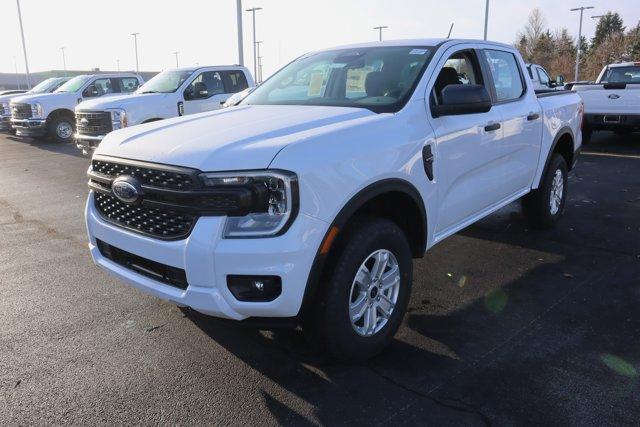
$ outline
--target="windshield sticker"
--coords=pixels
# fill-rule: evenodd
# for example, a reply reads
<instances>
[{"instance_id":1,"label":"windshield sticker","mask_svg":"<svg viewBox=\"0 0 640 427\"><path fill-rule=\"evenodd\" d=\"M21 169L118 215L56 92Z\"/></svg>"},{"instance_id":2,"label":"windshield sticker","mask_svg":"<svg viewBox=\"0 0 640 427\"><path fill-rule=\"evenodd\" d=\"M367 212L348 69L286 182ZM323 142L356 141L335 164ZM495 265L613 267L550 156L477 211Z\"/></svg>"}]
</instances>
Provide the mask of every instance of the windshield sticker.
<instances>
[{"instance_id":1,"label":"windshield sticker","mask_svg":"<svg viewBox=\"0 0 640 427\"><path fill-rule=\"evenodd\" d=\"M316 97L321 95L322 88L324 79L324 72L315 72L311 75L310 79L307 96L312 97Z\"/></svg>"},{"instance_id":2,"label":"windshield sticker","mask_svg":"<svg viewBox=\"0 0 640 427\"><path fill-rule=\"evenodd\" d=\"M423 55L427 53L427 49L413 49L408 53L411 55Z\"/></svg>"}]
</instances>

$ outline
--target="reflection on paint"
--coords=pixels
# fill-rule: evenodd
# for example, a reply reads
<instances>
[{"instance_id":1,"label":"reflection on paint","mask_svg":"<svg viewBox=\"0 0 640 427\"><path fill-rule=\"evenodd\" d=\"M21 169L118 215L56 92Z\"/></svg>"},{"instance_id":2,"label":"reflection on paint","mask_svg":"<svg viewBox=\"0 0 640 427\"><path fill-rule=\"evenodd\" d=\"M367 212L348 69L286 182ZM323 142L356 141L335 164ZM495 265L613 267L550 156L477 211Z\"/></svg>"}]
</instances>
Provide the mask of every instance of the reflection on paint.
<instances>
[{"instance_id":1,"label":"reflection on paint","mask_svg":"<svg viewBox=\"0 0 640 427\"><path fill-rule=\"evenodd\" d=\"M506 306L508 301L508 297L506 293L501 289L497 289L487 294L484 299L485 308L492 313L497 314L501 312Z\"/></svg>"}]
</instances>

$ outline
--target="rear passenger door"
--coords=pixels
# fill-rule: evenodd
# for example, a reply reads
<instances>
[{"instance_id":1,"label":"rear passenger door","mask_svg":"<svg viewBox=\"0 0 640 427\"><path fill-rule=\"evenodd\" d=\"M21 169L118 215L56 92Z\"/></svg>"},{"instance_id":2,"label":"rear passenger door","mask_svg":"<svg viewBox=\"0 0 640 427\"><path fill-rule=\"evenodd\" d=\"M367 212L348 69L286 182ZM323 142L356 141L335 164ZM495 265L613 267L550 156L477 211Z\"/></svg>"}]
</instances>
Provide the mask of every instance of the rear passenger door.
<instances>
[{"instance_id":1,"label":"rear passenger door","mask_svg":"<svg viewBox=\"0 0 640 427\"><path fill-rule=\"evenodd\" d=\"M500 114L503 136L499 146L501 156L500 171L502 178L500 193L505 198L512 197L529 189L536 171L541 148L542 132L542 114L541 107L532 87L528 87L524 75L524 65L512 51L498 49L483 49L483 58L490 72L490 87L495 111Z\"/></svg>"},{"instance_id":2,"label":"rear passenger door","mask_svg":"<svg viewBox=\"0 0 640 427\"><path fill-rule=\"evenodd\" d=\"M501 153L499 145L502 139L501 116L493 108L489 112L435 117L431 116L429 120L435 133L434 161L434 179L438 181L439 211L436 223L436 240L453 232L498 202L501 178L496 172L500 162ZM475 84L487 86L478 51L472 45L464 46L450 48L438 63L435 81L430 82L429 105L438 104L443 90L450 84Z\"/></svg>"}]
</instances>

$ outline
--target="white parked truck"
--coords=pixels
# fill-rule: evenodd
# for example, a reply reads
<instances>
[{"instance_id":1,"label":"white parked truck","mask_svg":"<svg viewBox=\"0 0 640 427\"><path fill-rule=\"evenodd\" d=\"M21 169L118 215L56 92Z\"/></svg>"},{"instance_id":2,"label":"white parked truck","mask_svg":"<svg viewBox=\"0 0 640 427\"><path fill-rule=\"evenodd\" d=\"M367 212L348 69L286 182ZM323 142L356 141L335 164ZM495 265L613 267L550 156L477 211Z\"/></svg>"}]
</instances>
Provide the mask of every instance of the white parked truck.
<instances>
[{"instance_id":1,"label":"white parked truck","mask_svg":"<svg viewBox=\"0 0 640 427\"><path fill-rule=\"evenodd\" d=\"M117 96L106 99L95 99L84 102L75 107L76 123L75 143L86 154L92 152L108 132L130 126L185 115L219 109L231 95L254 86L254 82L248 70L241 66L208 66L210 67L181 68L164 71L148 81L131 96Z\"/></svg>"},{"instance_id":2,"label":"white parked truck","mask_svg":"<svg viewBox=\"0 0 640 427\"><path fill-rule=\"evenodd\" d=\"M125 73L80 75L69 80L51 93L35 94L27 94L12 99L10 104L11 114L11 124L18 136L37 137L48 136L59 142L68 142L72 140L75 128L74 108L78 104L87 99L120 94L133 93L144 81L138 74Z\"/></svg>"},{"instance_id":3,"label":"white parked truck","mask_svg":"<svg viewBox=\"0 0 640 427\"><path fill-rule=\"evenodd\" d=\"M216 111L141 125L108 134L94 153L88 173L90 191L85 208L90 251L96 264L130 285L174 303L211 315L231 319L286 320L299 325L334 357L359 361L375 354L391 341L406 311L412 285L412 258L419 258L436 243L520 198L527 216L534 226L552 227L563 214L568 188L567 176L576 161L581 144L582 103L578 94L568 91L536 95L520 54L513 46L485 41L443 39L416 39L345 46L306 54L284 67L235 106Z\"/></svg>"},{"instance_id":4,"label":"white parked truck","mask_svg":"<svg viewBox=\"0 0 640 427\"><path fill-rule=\"evenodd\" d=\"M10 104L11 100L20 96L38 94L50 93L54 91L68 80L68 77L52 77L41 82L28 91L20 91L16 93L12 93L0 95L0 131L12 131L11 122L11 113Z\"/></svg>"},{"instance_id":5,"label":"white parked truck","mask_svg":"<svg viewBox=\"0 0 640 427\"><path fill-rule=\"evenodd\" d=\"M612 64L605 66L599 75L595 83L574 83L571 88L578 93L583 100L585 108L585 120L583 132L583 138L585 145L589 142L594 131L613 131L619 134L626 134L640 130L640 62L629 62Z\"/></svg>"},{"instance_id":6,"label":"white parked truck","mask_svg":"<svg viewBox=\"0 0 640 427\"><path fill-rule=\"evenodd\" d=\"M541 65L535 64L527 64L526 67L534 89L539 92L543 92L553 90L564 90L565 79L563 75L558 75L555 79L551 79L550 75Z\"/></svg>"}]
</instances>

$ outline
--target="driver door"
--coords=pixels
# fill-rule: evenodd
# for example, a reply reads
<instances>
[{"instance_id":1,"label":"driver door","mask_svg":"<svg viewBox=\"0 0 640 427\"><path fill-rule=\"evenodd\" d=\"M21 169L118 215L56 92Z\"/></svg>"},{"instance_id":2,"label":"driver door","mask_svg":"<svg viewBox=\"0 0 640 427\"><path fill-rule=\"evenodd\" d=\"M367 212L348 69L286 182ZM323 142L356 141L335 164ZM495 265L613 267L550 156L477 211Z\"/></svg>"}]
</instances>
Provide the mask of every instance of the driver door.
<instances>
[{"instance_id":1,"label":"driver door","mask_svg":"<svg viewBox=\"0 0 640 427\"><path fill-rule=\"evenodd\" d=\"M226 99L227 95L224 88L221 72L217 71L204 71L194 78L184 91L184 115L192 114L219 109Z\"/></svg>"}]
</instances>

